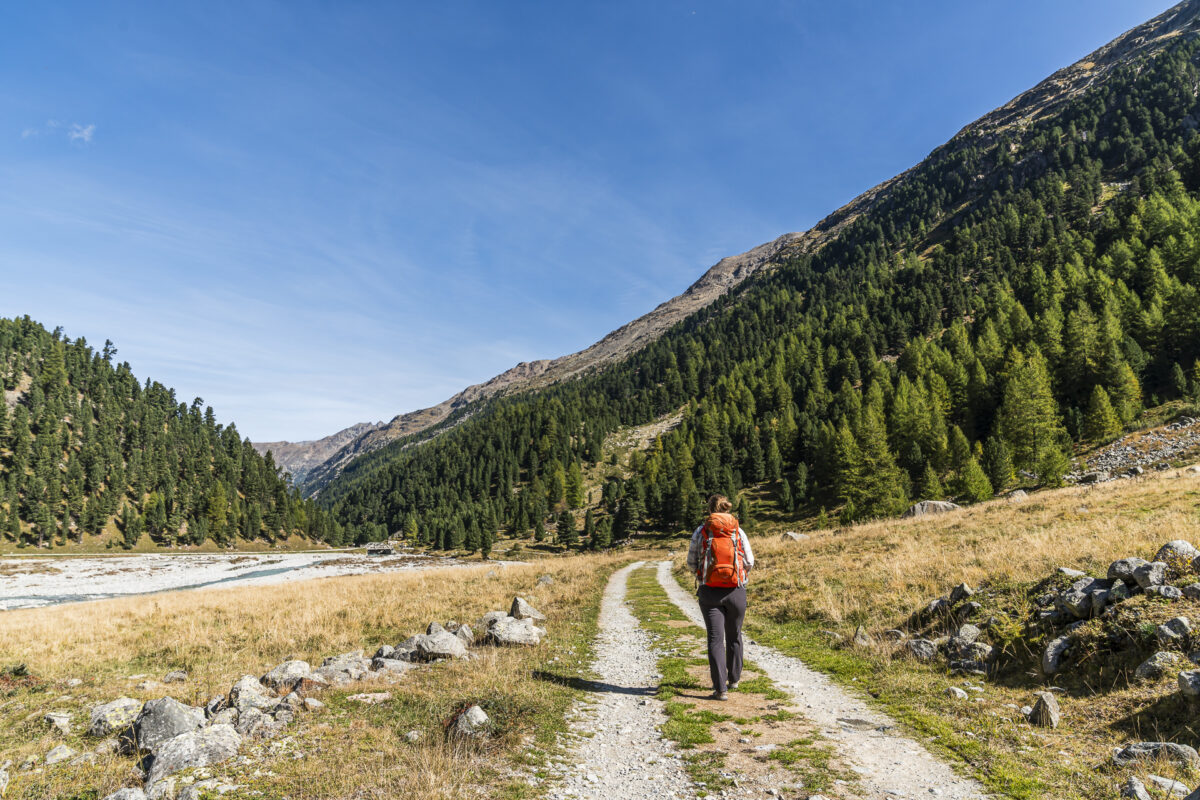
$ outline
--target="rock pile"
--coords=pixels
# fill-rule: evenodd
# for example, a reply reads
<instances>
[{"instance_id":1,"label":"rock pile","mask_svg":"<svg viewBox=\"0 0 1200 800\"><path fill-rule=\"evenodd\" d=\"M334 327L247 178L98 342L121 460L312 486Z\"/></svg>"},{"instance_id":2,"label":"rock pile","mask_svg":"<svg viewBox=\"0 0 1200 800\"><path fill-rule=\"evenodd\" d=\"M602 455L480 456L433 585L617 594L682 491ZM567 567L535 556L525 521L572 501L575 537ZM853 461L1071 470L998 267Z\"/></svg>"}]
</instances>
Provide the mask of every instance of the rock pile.
<instances>
[{"instance_id":1,"label":"rock pile","mask_svg":"<svg viewBox=\"0 0 1200 800\"><path fill-rule=\"evenodd\" d=\"M1171 462L1190 454L1200 447L1200 420L1185 417L1160 429L1130 434L1103 448L1088 458L1083 469L1069 473L1065 478L1068 482L1087 483L1105 482L1120 477L1134 477L1149 469L1167 469Z\"/></svg>"},{"instance_id":2,"label":"rock pile","mask_svg":"<svg viewBox=\"0 0 1200 800\"><path fill-rule=\"evenodd\" d=\"M74 759L73 764L96 758L96 752L116 752L138 758L144 774L144 787L121 789L104 800L187 800L203 782L181 790L175 781L182 771L217 764L236 756L245 741L275 737L302 713L320 712L326 705L310 695L365 680L395 684L406 672L436 661L475 658L470 648L483 643L501 646L530 646L540 644L547 631L535 624L547 618L523 598L515 597L509 612L491 611L476 624L481 636L468 624L430 622L425 632L393 646L383 644L370 659L358 651L327 657L316 669L305 661L293 659L282 662L259 677L244 675L224 695L211 698L203 707L190 706L168 696L142 702L126 696L91 708L87 736L106 740L93 752L81 756L65 745L57 745L43 760L48 765ZM488 735L492 725L483 709L472 705L461 713L448 730L454 735L478 739ZM66 734L70 732L71 715L57 712L46 715L46 724ZM378 692L352 696L367 705L391 700L391 692ZM172 672L162 683L186 682L186 673Z\"/></svg>"}]
</instances>

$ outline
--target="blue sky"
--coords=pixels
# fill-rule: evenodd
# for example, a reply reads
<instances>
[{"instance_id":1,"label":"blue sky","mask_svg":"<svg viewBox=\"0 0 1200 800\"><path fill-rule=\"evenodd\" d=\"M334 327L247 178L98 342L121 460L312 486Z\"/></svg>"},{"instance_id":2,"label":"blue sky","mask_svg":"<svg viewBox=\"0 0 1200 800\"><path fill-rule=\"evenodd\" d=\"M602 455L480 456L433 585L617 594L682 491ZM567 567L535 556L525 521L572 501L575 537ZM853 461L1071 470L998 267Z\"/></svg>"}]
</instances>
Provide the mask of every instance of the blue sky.
<instances>
[{"instance_id":1,"label":"blue sky","mask_svg":"<svg viewBox=\"0 0 1200 800\"><path fill-rule=\"evenodd\" d=\"M6 8L0 71L0 316L27 315L98 345L110 337L136 371L205 401L255 440L312 438L435 403L520 361L573 353L681 291L718 259L810 225L862 191L914 164L967 123L1170 4L1145 0L841 2L482 2L440 3L34 3Z\"/></svg>"}]
</instances>

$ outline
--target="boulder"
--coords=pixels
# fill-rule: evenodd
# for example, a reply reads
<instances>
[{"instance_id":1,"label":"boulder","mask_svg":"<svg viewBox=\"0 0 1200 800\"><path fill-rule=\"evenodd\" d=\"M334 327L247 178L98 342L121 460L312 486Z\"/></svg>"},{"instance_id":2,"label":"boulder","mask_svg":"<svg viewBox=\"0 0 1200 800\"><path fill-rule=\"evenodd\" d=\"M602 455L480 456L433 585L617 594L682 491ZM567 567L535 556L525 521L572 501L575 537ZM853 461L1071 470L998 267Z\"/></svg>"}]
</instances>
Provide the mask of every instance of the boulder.
<instances>
[{"instance_id":1,"label":"boulder","mask_svg":"<svg viewBox=\"0 0 1200 800\"><path fill-rule=\"evenodd\" d=\"M261 683L277 692L287 690L291 690L312 673L312 669L307 662L300 660L289 660L280 664L259 678Z\"/></svg>"},{"instance_id":2,"label":"boulder","mask_svg":"<svg viewBox=\"0 0 1200 800\"><path fill-rule=\"evenodd\" d=\"M50 750L45 757L44 762L48 766L72 759L77 755L77 752L66 745L60 744Z\"/></svg>"},{"instance_id":3,"label":"boulder","mask_svg":"<svg viewBox=\"0 0 1200 800\"><path fill-rule=\"evenodd\" d=\"M781 535L780 540L784 542L798 542L807 540L811 537L807 534L788 531Z\"/></svg>"},{"instance_id":4,"label":"boulder","mask_svg":"<svg viewBox=\"0 0 1200 800\"><path fill-rule=\"evenodd\" d=\"M507 617L504 619L493 623L489 629L485 638L489 642L499 646L532 646L540 644L544 630L538 627L529 619L519 620L512 617Z\"/></svg>"},{"instance_id":5,"label":"boulder","mask_svg":"<svg viewBox=\"0 0 1200 800\"><path fill-rule=\"evenodd\" d=\"M125 696L111 702L97 705L91 708L88 735L98 738L110 736L130 726L137 717L142 708L143 702Z\"/></svg>"},{"instance_id":6,"label":"boulder","mask_svg":"<svg viewBox=\"0 0 1200 800\"><path fill-rule=\"evenodd\" d=\"M1127 599L1131 596L1131 591L1128 584L1120 580L1116 580L1112 582L1112 587L1108 590L1106 600L1109 605L1114 604Z\"/></svg>"},{"instance_id":7,"label":"boulder","mask_svg":"<svg viewBox=\"0 0 1200 800\"><path fill-rule=\"evenodd\" d=\"M1180 672L1178 676L1178 685L1180 693L1185 697L1189 699L1200 698L1200 670L1186 670Z\"/></svg>"},{"instance_id":8,"label":"boulder","mask_svg":"<svg viewBox=\"0 0 1200 800\"><path fill-rule=\"evenodd\" d=\"M1156 596L1169 601L1176 601L1182 599L1184 595L1181 589L1172 585L1150 586L1145 591L1146 596Z\"/></svg>"},{"instance_id":9,"label":"boulder","mask_svg":"<svg viewBox=\"0 0 1200 800\"><path fill-rule=\"evenodd\" d=\"M1035 692L1036 701L1029 716L1029 721L1033 724L1043 727L1057 728L1060 720L1060 709L1056 698L1052 692Z\"/></svg>"},{"instance_id":10,"label":"boulder","mask_svg":"<svg viewBox=\"0 0 1200 800\"><path fill-rule=\"evenodd\" d=\"M906 650L917 660L923 662L930 662L935 660L938 651L936 645L930 640L921 638L909 640L905 645Z\"/></svg>"},{"instance_id":11,"label":"boulder","mask_svg":"<svg viewBox=\"0 0 1200 800\"><path fill-rule=\"evenodd\" d=\"M1048 676L1056 674L1062 666L1062 659L1071 647L1071 640L1069 635L1063 635L1049 642L1044 649L1041 662L1043 673Z\"/></svg>"},{"instance_id":12,"label":"boulder","mask_svg":"<svg viewBox=\"0 0 1200 800\"><path fill-rule=\"evenodd\" d=\"M1134 557L1117 560L1110 565L1107 572L1107 576L1109 580L1119 580L1129 585L1137 585L1137 581L1134 574L1138 568L1149 563L1143 559Z\"/></svg>"},{"instance_id":13,"label":"boulder","mask_svg":"<svg viewBox=\"0 0 1200 800\"><path fill-rule=\"evenodd\" d=\"M472 705L457 717L452 728L456 734L469 738L479 738L487 735L490 720L485 712L477 705Z\"/></svg>"},{"instance_id":14,"label":"boulder","mask_svg":"<svg viewBox=\"0 0 1200 800\"><path fill-rule=\"evenodd\" d=\"M330 685L339 686L361 680L368 675L371 665L371 660L364 658L362 651L354 651L323 659L322 667L315 669L308 680L321 680ZM302 686L300 688L307 691L306 687ZM397 657L393 651L393 658Z\"/></svg>"},{"instance_id":15,"label":"boulder","mask_svg":"<svg viewBox=\"0 0 1200 800\"><path fill-rule=\"evenodd\" d=\"M1184 540L1172 540L1163 545L1156 554L1153 561L1166 563L1174 572L1186 571L1195 559L1200 556L1200 552L1191 543Z\"/></svg>"},{"instance_id":16,"label":"boulder","mask_svg":"<svg viewBox=\"0 0 1200 800\"><path fill-rule=\"evenodd\" d=\"M237 754L241 744L241 736L229 725L215 725L204 729L179 735L163 743L154 753L149 763L146 781L148 787L171 775L183 769L202 767L223 762Z\"/></svg>"},{"instance_id":17,"label":"boulder","mask_svg":"<svg viewBox=\"0 0 1200 800\"><path fill-rule=\"evenodd\" d=\"M1185 597L1193 600L1200 599L1200 582L1185 585L1181 590L1184 596Z\"/></svg>"},{"instance_id":18,"label":"boulder","mask_svg":"<svg viewBox=\"0 0 1200 800\"><path fill-rule=\"evenodd\" d=\"M972 597L975 592L967 583L962 582L952 589L949 596L949 601L953 606Z\"/></svg>"},{"instance_id":19,"label":"boulder","mask_svg":"<svg viewBox=\"0 0 1200 800\"><path fill-rule=\"evenodd\" d=\"M1122 748L1115 750L1113 756L1113 763L1119 767L1131 767L1141 762L1152 761L1161 758L1180 766L1193 767L1200 763L1200 754L1192 747L1175 743L1163 742L1134 742Z\"/></svg>"},{"instance_id":20,"label":"boulder","mask_svg":"<svg viewBox=\"0 0 1200 800\"><path fill-rule=\"evenodd\" d=\"M420 661L429 661L453 658L459 659L467 657L467 650L461 639L443 630L439 633L418 637L416 651Z\"/></svg>"},{"instance_id":21,"label":"boulder","mask_svg":"<svg viewBox=\"0 0 1200 800\"><path fill-rule=\"evenodd\" d=\"M988 666L986 662L979 660L974 660L964 659L950 661L948 665L951 671L957 674L981 676L987 676L988 672Z\"/></svg>"},{"instance_id":22,"label":"boulder","mask_svg":"<svg viewBox=\"0 0 1200 800\"><path fill-rule=\"evenodd\" d=\"M188 678L188 672L181 670L174 670L166 674L163 679L163 683L167 684L174 683L179 683L186 682Z\"/></svg>"},{"instance_id":23,"label":"boulder","mask_svg":"<svg viewBox=\"0 0 1200 800\"><path fill-rule=\"evenodd\" d=\"M231 688L228 697L228 705L244 713L247 709L254 708L262 710L272 708L277 700L268 694L262 683L252 675L245 675Z\"/></svg>"},{"instance_id":24,"label":"boulder","mask_svg":"<svg viewBox=\"0 0 1200 800\"><path fill-rule=\"evenodd\" d=\"M1160 644L1181 646L1185 644L1191 632L1190 623L1186 617L1174 617L1156 628L1155 635Z\"/></svg>"},{"instance_id":25,"label":"boulder","mask_svg":"<svg viewBox=\"0 0 1200 800\"><path fill-rule=\"evenodd\" d=\"M204 707L205 715L210 718L222 710L226 708L226 704L224 696L212 696L207 702Z\"/></svg>"},{"instance_id":26,"label":"boulder","mask_svg":"<svg viewBox=\"0 0 1200 800\"><path fill-rule=\"evenodd\" d=\"M1187 786L1181 782L1151 774L1147 776L1147 782L1154 786L1160 795L1169 796L1184 797L1190 793Z\"/></svg>"},{"instance_id":27,"label":"boulder","mask_svg":"<svg viewBox=\"0 0 1200 800\"><path fill-rule=\"evenodd\" d=\"M468 624L463 624L456 629L455 634L467 647L473 646L475 637L472 629Z\"/></svg>"},{"instance_id":28,"label":"boulder","mask_svg":"<svg viewBox=\"0 0 1200 800\"><path fill-rule=\"evenodd\" d=\"M1112 586L1112 582L1089 577L1085 577L1075 581L1072 585L1059 596L1058 603L1061 608L1080 620L1093 615L1094 600L1100 600L1098 611L1102 609L1107 599L1107 595Z\"/></svg>"},{"instance_id":29,"label":"boulder","mask_svg":"<svg viewBox=\"0 0 1200 800\"><path fill-rule=\"evenodd\" d=\"M161 745L177 736L195 731L204 725L205 719L202 709L186 705L170 697L165 697L149 701L144 705L133 725L131 731L124 734L123 739L126 749L152 753Z\"/></svg>"},{"instance_id":30,"label":"boulder","mask_svg":"<svg viewBox=\"0 0 1200 800\"><path fill-rule=\"evenodd\" d=\"M1134 578L1138 585L1144 590L1152 586L1158 586L1163 585L1166 581L1166 575L1168 567L1167 563L1155 561L1157 562L1146 563L1139 566L1133 571Z\"/></svg>"},{"instance_id":31,"label":"boulder","mask_svg":"<svg viewBox=\"0 0 1200 800\"><path fill-rule=\"evenodd\" d=\"M146 796L144 792L141 788L123 788L105 796L102 800L146 800Z\"/></svg>"},{"instance_id":32,"label":"boulder","mask_svg":"<svg viewBox=\"0 0 1200 800\"><path fill-rule=\"evenodd\" d=\"M1009 494L1007 498L1010 503L1017 504L1025 502L1029 496L1025 490L1017 489Z\"/></svg>"},{"instance_id":33,"label":"boulder","mask_svg":"<svg viewBox=\"0 0 1200 800\"><path fill-rule=\"evenodd\" d=\"M1121 788L1120 797L1130 800L1153 800L1142 781L1135 776L1129 776Z\"/></svg>"},{"instance_id":34,"label":"boulder","mask_svg":"<svg viewBox=\"0 0 1200 800\"><path fill-rule=\"evenodd\" d=\"M903 514L903 518L908 518L921 517L929 515L945 513L959 509L961 507L951 502L943 501L927 501L918 502L914 504Z\"/></svg>"},{"instance_id":35,"label":"boulder","mask_svg":"<svg viewBox=\"0 0 1200 800\"><path fill-rule=\"evenodd\" d=\"M1135 677L1140 680L1157 680L1161 678L1180 663L1181 659L1180 654L1170 651L1158 651L1139 665L1135 671Z\"/></svg>"},{"instance_id":36,"label":"boulder","mask_svg":"<svg viewBox=\"0 0 1200 800\"><path fill-rule=\"evenodd\" d=\"M528 619L535 621L545 621L546 617L521 597L514 597L508 616L512 617L519 620Z\"/></svg>"},{"instance_id":37,"label":"boulder","mask_svg":"<svg viewBox=\"0 0 1200 800\"><path fill-rule=\"evenodd\" d=\"M59 735L65 737L70 735L71 731L71 723L72 715L68 712L59 711L46 713L43 718L44 723L54 732Z\"/></svg>"}]
</instances>

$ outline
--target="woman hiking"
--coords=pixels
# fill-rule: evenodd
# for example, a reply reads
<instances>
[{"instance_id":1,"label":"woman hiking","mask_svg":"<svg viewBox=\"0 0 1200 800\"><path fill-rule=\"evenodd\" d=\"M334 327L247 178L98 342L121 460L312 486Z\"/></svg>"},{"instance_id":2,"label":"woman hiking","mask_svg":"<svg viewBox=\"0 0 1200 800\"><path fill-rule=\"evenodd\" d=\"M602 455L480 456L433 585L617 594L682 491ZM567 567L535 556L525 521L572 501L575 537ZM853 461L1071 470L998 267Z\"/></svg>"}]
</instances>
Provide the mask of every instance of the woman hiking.
<instances>
[{"instance_id":1,"label":"woman hiking","mask_svg":"<svg viewBox=\"0 0 1200 800\"><path fill-rule=\"evenodd\" d=\"M697 575L699 604L706 623L708 657L713 688L711 699L726 701L728 689L737 689L743 667L743 644L741 632L747 605L745 585L747 573L754 565L754 558L748 538L730 512L733 506L725 496L713 495L708 499L706 520L692 535L686 564Z\"/></svg>"}]
</instances>

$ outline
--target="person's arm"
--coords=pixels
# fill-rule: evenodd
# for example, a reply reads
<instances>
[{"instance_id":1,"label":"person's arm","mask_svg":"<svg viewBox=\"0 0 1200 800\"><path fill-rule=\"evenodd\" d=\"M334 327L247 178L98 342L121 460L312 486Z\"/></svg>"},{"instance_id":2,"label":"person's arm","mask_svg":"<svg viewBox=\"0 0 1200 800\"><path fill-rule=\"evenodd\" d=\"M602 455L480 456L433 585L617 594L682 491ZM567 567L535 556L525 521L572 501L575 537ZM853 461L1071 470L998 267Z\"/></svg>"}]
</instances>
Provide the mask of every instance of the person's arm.
<instances>
[{"instance_id":1,"label":"person's arm","mask_svg":"<svg viewBox=\"0 0 1200 800\"><path fill-rule=\"evenodd\" d=\"M745 553L747 570L752 569L755 564L755 560L748 536L739 526L739 533Z\"/></svg>"},{"instance_id":2,"label":"person's arm","mask_svg":"<svg viewBox=\"0 0 1200 800\"><path fill-rule=\"evenodd\" d=\"M696 528L691 538L687 558L687 568L694 574L699 568L699 549L700 536L704 526Z\"/></svg>"}]
</instances>

